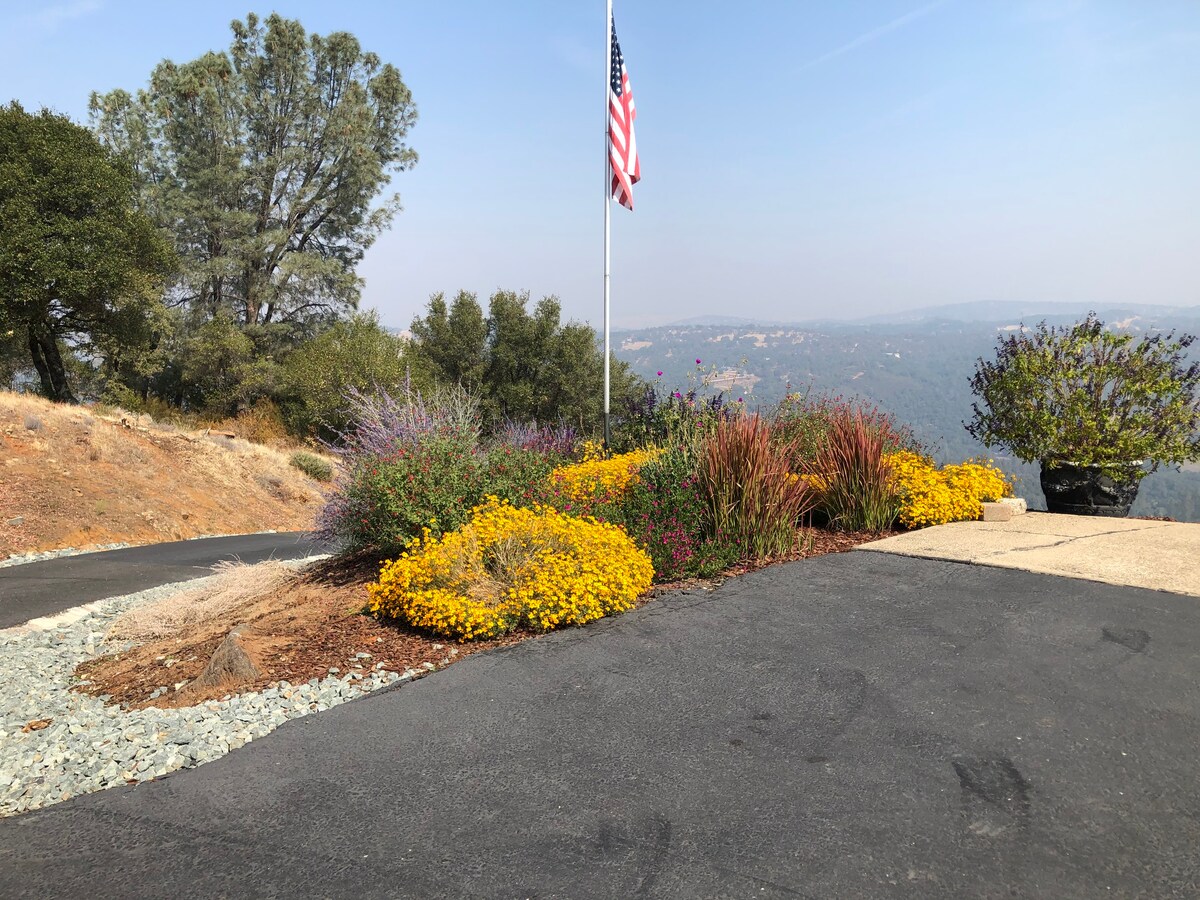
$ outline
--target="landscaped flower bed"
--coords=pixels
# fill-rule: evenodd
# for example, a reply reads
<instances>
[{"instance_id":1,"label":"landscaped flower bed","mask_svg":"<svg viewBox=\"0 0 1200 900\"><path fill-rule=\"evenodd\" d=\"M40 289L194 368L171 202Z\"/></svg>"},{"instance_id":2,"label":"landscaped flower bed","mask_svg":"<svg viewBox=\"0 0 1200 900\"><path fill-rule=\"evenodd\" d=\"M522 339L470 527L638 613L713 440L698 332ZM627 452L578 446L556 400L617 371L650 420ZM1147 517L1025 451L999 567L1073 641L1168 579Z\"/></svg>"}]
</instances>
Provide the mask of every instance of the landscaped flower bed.
<instances>
[{"instance_id":1,"label":"landscaped flower bed","mask_svg":"<svg viewBox=\"0 0 1200 900\"><path fill-rule=\"evenodd\" d=\"M517 629L538 632L628 610L652 583L711 576L731 567L793 557L813 544L814 528L859 534L980 517L981 503L1012 491L999 470L976 462L938 469L893 418L863 403L793 396L771 414L750 414L741 406L677 391L643 399L635 421L618 427L619 453L531 426L509 426L488 440L469 405L360 399L360 430L348 436L343 478L326 513L327 530L353 547L393 557L370 587L370 611L440 636L466 640L493 638Z\"/></svg>"}]
</instances>

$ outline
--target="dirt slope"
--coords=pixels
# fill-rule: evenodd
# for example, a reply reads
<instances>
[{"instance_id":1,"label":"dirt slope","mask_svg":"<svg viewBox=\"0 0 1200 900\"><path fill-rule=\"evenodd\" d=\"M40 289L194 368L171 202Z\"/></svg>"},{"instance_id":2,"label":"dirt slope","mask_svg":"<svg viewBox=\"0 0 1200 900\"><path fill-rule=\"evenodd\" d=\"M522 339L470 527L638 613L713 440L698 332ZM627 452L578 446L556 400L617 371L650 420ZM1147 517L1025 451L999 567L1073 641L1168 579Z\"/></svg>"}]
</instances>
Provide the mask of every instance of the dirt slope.
<instances>
[{"instance_id":1,"label":"dirt slope","mask_svg":"<svg viewBox=\"0 0 1200 900\"><path fill-rule=\"evenodd\" d=\"M236 439L157 426L131 416L101 415L85 407L54 405L37 398L0 391L0 560L11 554L64 547L86 547L113 542L147 543L216 534L308 529L321 503L321 486L288 464L289 453Z\"/></svg>"}]
</instances>

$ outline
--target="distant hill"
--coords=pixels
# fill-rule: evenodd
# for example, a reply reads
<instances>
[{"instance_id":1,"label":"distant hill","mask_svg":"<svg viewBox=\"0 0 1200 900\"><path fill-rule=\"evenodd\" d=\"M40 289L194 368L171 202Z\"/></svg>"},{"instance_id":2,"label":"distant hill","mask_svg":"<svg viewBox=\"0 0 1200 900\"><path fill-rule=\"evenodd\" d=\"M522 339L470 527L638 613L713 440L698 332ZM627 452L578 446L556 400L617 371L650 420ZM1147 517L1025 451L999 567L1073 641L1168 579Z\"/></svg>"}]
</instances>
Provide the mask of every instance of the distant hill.
<instances>
[{"instance_id":1,"label":"distant hill","mask_svg":"<svg viewBox=\"0 0 1200 900\"><path fill-rule=\"evenodd\" d=\"M790 389L866 397L909 425L940 461L957 461L976 456L990 457L1020 479L1019 492L1036 508L1045 508L1037 477L1037 467L998 457L971 439L962 424L972 416L972 397L968 381L980 357L992 357L998 336L1014 328L1042 320L1074 322L1084 314L1056 315L1054 306L965 305L931 308L928 315L910 322L804 323L792 325L745 324L745 320L722 324L680 324L622 331L614 342L618 357L628 362L645 379L679 387L703 374L716 378L728 395L758 406L778 402ZM1160 472L1143 481L1135 515L1166 515L1184 521L1200 521L1200 472ZM1200 333L1200 310L1132 305L1120 309L1097 310L1106 321L1135 331L1172 330Z\"/></svg>"},{"instance_id":2,"label":"distant hill","mask_svg":"<svg viewBox=\"0 0 1200 900\"><path fill-rule=\"evenodd\" d=\"M1078 321L1094 310L1105 322L1118 321L1131 317L1154 320L1173 318L1200 321L1200 307L1179 307L1145 304L1093 305L1073 303L1027 303L1011 301L982 301L976 302L926 307L884 314L856 320L852 324L910 324L936 320L981 323L1007 323L1021 321L1031 325L1044 319L1052 323Z\"/></svg>"},{"instance_id":3,"label":"distant hill","mask_svg":"<svg viewBox=\"0 0 1200 900\"><path fill-rule=\"evenodd\" d=\"M308 529L323 501L322 486L289 464L289 452L216 433L184 430L119 411L106 414L80 406L54 404L40 398L0 391L0 561L12 554L68 547L86 548L115 542L139 544L186 539L201 535Z\"/></svg>"}]
</instances>

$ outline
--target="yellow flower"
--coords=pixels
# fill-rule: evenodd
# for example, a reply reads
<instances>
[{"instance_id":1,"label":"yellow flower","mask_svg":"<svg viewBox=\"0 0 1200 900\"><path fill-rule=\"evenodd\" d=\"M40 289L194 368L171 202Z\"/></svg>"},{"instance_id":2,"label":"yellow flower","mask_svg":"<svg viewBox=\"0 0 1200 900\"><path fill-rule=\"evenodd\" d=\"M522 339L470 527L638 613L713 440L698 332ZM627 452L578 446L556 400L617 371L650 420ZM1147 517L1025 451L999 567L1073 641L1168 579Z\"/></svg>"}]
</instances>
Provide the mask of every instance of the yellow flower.
<instances>
[{"instance_id":1,"label":"yellow flower","mask_svg":"<svg viewBox=\"0 0 1200 900\"><path fill-rule=\"evenodd\" d=\"M971 461L938 469L931 459L906 450L890 455L889 461L902 498L900 521L905 527L913 528L981 518L982 503L995 501L1012 494L1012 485L1006 476L990 462Z\"/></svg>"},{"instance_id":2,"label":"yellow flower","mask_svg":"<svg viewBox=\"0 0 1200 900\"><path fill-rule=\"evenodd\" d=\"M496 637L520 625L544 631L566 624L580 625L603 616L628 610L649 586L654 573L651 561L619 527L586 518L573 518L546 507L520 509L491 497L473 511L470 523L437 539L426 538L405 558L385 565L377 582L368 586L370 610L378 616L396 618L440 635L466 640Z\"/></svg>"},{"instance_id":3,"label":"yellow flower","mask_svg":"<svg viewBox=\"0 0 1200 900\"><path fill-rule=\"evenodd\" d=\"M637 469L658 457L662 451L654 448L616 455L606 459L601 456L589 458L589 447L585 444L584 461L557 468L550 474L553 481L571 500L584 500L606 494L619 496L637 479Z\"/></svg>"}]
</instances>

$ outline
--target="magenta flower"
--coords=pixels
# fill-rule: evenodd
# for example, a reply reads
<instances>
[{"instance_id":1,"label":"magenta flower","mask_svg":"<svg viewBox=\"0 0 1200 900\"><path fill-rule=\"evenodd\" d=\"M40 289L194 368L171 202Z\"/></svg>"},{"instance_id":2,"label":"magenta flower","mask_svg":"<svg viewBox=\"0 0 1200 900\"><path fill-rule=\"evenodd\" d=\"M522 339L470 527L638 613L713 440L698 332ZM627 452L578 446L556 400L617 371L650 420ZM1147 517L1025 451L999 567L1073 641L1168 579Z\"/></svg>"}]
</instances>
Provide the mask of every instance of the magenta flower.
<instances>
[{"instance_id":1,"label":"magenta flower","mask_svg":"<svg viewBox=\"0 0 1200 900\"><path fill-rule=\"evenodd\" d=\"M699 365L701 364L702 360L700 359L696 359L696 364Z\"/></svg>"},{"instance_id":2,"label":"magenta flower","mask_svg":"<svg viewBox=\"0 0 1200 900\"><path fill-rule=\"evenodd\" d=\"M657 372L657 376L660 377L663 375L663 370L662 372L661 370Z\"/></svg>"}]
</instances>

